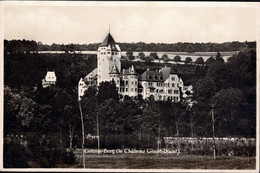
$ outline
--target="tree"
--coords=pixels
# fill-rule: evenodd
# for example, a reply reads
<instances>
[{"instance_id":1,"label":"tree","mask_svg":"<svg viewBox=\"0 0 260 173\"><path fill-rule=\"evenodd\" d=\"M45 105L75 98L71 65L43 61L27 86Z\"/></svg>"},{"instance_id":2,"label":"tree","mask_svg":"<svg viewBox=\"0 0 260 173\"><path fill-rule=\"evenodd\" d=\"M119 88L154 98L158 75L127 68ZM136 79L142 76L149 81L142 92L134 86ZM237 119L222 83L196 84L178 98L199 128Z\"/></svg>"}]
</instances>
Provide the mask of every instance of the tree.
<instances>
[{"instance_id":1,"label":"tree","mask_svg":"<svg viewBox=\"0 0 260 173\"><path fill-rule=\"evenodd\" d=\"M181 61L181 57L178 55L174 57L174 61L176 62L180 62Z\"/></svg>"},{"instance_id":2,"label":"tree","mask_svg":"<svg viewBox=\"0 0 260 173\"><path fill-rule=\"evenodd\" d=\"M145 54L143 52L139 52L138 57L139 55L140 60L145 60Z\"/></svg>"},{"instance_id":3,"label":"tree","mask_svg":"<svg viewBox=\"0 0 260 173\"><path fill-rule=\"evenodd\" d=\"M25 98L23 98L21 104L20 110L17 116L17 118L21 120L22 125L25 127L29 127L30 125L33 121L35 115L37 111L36 103L31 99Z\"/></svg>"},{"instance_id":4,"label":"tree","mask_svg":"<svg viewBox=\"0 0 260 173\"><path fill-rule=\"evenodd\" d=\"M155 141L155 137L156 137L158 133L156 133L159 125L159 115L160 113L159 106L158 102L155 101L151 99L151 100L148 101L144 107L143 112L143 126L142 124L145 134L146 132L147 140L147 147L150 147L155 148L156 145L152 145L157 143L157 141Z\"/></svg>"},{"instance_id":5,"label":"tree","mask_svg":"<svg viewBox=\"0 0 260 173\"><path fill-rule=\"evenodd\" d=\"M207 71L207 75L211 77L215 82L216 86L216 91L219 91L221 89L225 89L231 86L229 81L228 83L227 79L229 78L229 74L227 66L225 63L222 63L218 61L212 63L209 67Z\"/></svg>"},{"instance_id":6,"label":"tree","mask_svg":"<svg viewBox=\"0 0 260 173\"><path fill-rule=\"evenodd\" d=\"M97 94L98 103L100 104L107 99L113 98L111 99L117 100L119 99L119 95L118 94L117 88L114 82L112 80L112 83L108 82L101 82L98 89L98 96Z\"/></svg>"},{"instance_id":7,"label":"tree","mask_svg":"<svg viewBox=\"0 0 260 173\"><path fill-rule=\"evenodd\" d=\"M205 62L205 64L210 65L215 62L215 58L214 60L213 56L210 56Z\"/></svg>"},{"instance_id":8,"label":"tree","mask_svg":"<svg viewBox=\"0 0 260 173\"><path fill-rule=\"evenodd\" d=\"M154 58L151 56L147 56L145 59L145 62L149 62L147 63L152 62L154 61Z\"/></svg>"},{"instance_id":9,"label":"tree","mask_svg":"<svg viewBox=\"0 0 260 173\"><path fill-rule=\"evenodd\" d=\"M239 89L233 88L229 88L227 89L223 89L216 93L212 99L212 101L214 105L215 110L214 110L216 115L215 118L217 122L217 126L216 130L218 133L217 137L218 136L230 136L237 135L237 132L240 127L236 126L238 125L242 118L241 116L241 112L240 108L244 106L242 104L244 99L242 91Z\"/></svg>"},{"instance_id":10,"label":"tree","mask_svg":"<svg viewBox=\"0 0 260 173\"><path fill-rule=\"evenodd\" d=\"M192 62L192 61L191 57L186 57L185 62L185 64L188 64Z\"/></svg>"},{"instance_id":11,"label":"tree","mask_svg":"<svg viewBox=\"0 0 260 173\"><path fill-rule=\"evenodd\" d=\"M162 60L165 62L168 62L170 60L167 54L163 54L162 56Z\"/></svg>"},{"instance_id":12,"label":"tree","mask_svg":"<svg viewBox=\"0 0 260 173\"><path fill-rule=\"evenodd\" d=\"M204 59L202 57L198 57L195 62L195 63L200 64L204 64Z\"/></svg>"},{"instance_id":13,"label":"tree","mask_svg":"<svg viewBox=\"0 0 260 173\"><path fill-rule=\"evenodd\" d=\"M37 116L35 116L34 121L35 122L31 123L32 125L32 127L30 127L30 131L38 132L40 134L48 134L48 133L56 131L57 125L54 124L58 123L55 121L55 117L52 116L53 112L53 107L49 105L40 105L39 108ZM41 127L40 129L38 128Z\"/></svg>"},{"instance_id":14,"label":"tree","mask_svg":"<svg viewBox=\"0 0 260 173\"><path fill-rule=\"evenodd\" d=\"M12 133L18 131L19 131L20 124L17 121L16 116L19 112L20 110L21 100L22 100L20 95L9 87L8 86L4 86L4 132L5 136L10 133Z\"/></svg>"},{"instance_id":15,"label":"tree","mask_svg":"<svg viewBox=\"0 0 260 173\"><path fill-rule=\"evenodd\" d=\"M78 111L75 110L76 106L75 103L70 105L65 105L61 117L61 126L62 124L65 128L66 131L68 128L69 136L69 148L72 149L73 145L74 133L75 129L78 124L78 123L80 120L78 115Z\"/></svg>"},{"instance_id":16,"label":"tree","mask_svg":"<svg viewBox=\"0 0 260 173\"><path fill-rule=\"evenodd\" d=\"M126 56L130 59L128 60L133 60L134 59L133 52L131 48L128 48L126 52Z\"/></svg>"},{"instance_id":17,"label":"tree","mask_svg":"<svg viewBox=\"0 0 260 173\"><path fill-rule=\"evenodd\" d=\"M194 94L197 101L202 101L206 103L210 100L215 93L216 89L216 85L214 81L214 80L211 79L210 76L207 75L204 79L199 80L195 85L194 88Z\"/></svg>"},{"instance_id":18,"label":"tree","mask_svg":"<svg viewBox=\"0 0 260 173\"><path fill-rule=\"evenodd\" d=\"M217 54L215 58L216 61L219 62L224 63L224 60L221 54L219 53L221 52L217 52Z\"/></svg>"},{"instance_id":19,"label":"tree","mask_svg":"<svg viewBox=\"0 0 260 173\"><path fill-rule=\"evenodd\" d=\"M150 57L152 57L154 59L159 59L159 57L156 52L151 52L149 56Z\"/></svg>"}]
</instances>

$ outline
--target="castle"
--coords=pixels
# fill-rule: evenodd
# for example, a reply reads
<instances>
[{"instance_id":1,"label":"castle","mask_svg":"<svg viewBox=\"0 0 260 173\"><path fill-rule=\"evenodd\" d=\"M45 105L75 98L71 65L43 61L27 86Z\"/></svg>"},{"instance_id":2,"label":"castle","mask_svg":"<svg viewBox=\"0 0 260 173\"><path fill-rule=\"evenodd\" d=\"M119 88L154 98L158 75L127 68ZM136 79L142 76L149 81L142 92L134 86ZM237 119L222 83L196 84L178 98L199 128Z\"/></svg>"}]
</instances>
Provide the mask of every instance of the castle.
<instances>
[{"instance_id":1,"label":"castle","mask_svg":"<svg viewBox=\"0 0 260 173\"><path fill-rule=\"evenodd\" d=\"M127 95L134 98L141 94L144 99L153 97L156 100L170 100L174 102L179 102L181 97L181 96L185 97L187 92L192 93L192 86L185 86L182 80L174 70L169 67L164 67L156 71L152 71L148 69L142 74L138 74L135 70L134 65L127 69L121 69L121 50L119 46L115 41L110 33L109 33L99 47L97 51L97 68L96 68L86 76L85 75L84 79L81 78L78 84L78 99L80 100L86 90L91 86L98 86L102 82L108 81L109 82L114 81L118 90L119 94L123 96Z\"/></svg>"}]
</instances>

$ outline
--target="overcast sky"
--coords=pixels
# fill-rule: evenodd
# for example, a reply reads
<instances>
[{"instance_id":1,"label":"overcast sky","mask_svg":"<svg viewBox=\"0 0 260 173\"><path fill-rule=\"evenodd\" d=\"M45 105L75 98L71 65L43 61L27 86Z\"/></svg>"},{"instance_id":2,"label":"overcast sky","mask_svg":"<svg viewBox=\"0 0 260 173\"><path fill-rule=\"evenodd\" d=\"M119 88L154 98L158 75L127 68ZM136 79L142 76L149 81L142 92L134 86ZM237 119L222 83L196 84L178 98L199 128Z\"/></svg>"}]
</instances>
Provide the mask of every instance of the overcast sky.
<instances>
[{"instance_id":1,"label":"overcast sky","mask_svg":"<svg viewBox=\"0 0 260 173\"><path fill-rule=\"evenodd\" d=\"M97 3L86 7L87 3L75 6L52 6L48 5L34 6L5 6L4 10L4 38L9 40L12 39L25 39L39 41L46 44L59 43L93 43L102 42L109 29L109 23L111 33L117 42L153 42L157 43L196 42L215 42L240 41L256 41L256 12L255 8L242 6L238 7L222 6L221 5L208 7L194 6L186 6L166 5L155 5L151 3L147 4L144 2L137 6L122 4L119 6L115 5L104 6L104 3Z\"/></svg>"}]
</instances>

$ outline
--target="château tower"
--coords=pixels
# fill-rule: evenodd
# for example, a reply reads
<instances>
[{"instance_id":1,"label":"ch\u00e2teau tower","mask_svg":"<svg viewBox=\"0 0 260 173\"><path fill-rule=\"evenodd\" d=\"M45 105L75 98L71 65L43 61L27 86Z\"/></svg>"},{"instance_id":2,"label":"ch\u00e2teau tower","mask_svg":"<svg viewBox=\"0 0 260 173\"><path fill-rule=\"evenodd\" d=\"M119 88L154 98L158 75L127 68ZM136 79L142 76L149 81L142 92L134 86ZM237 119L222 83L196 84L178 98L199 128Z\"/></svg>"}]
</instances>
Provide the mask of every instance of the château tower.
<instances>
[{"instance_id":1,"label":"ch\u00e2teau tower","mask_svg":"<svg viewBox=\"0 0 260 173\"><path fill-rule=\"evenodd\" d=\"M109 32L107 36L99 47L97 51L97 82L98 86L101 82L107 81L111 81L110 75L111 69L112 71L114 64L120 74L121 72L121 60L120 62L121 56L121 50L119 46L115 41L110 33Z\"/></svg>"}]
</instances>

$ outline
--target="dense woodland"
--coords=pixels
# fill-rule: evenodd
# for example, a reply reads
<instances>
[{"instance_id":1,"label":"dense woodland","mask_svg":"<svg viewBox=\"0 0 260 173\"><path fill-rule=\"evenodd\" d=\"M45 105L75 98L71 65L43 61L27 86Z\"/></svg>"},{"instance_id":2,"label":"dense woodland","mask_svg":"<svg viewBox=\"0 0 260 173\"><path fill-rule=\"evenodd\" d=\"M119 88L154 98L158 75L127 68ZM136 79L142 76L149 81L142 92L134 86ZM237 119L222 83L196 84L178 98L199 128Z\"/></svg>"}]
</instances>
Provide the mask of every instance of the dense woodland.
<instances>
[{"instance_id":1,"label":"dense woodland","mask_svg":"<svg viewBox=\"0 0 260 173\"><path fill-rule=\"evenodd\" d=\"M238 54L231 57L225 63L220 53L210 59L206 64L197 65L187 64L183 65L171 64L172 68L182 77L185 85L193 84L194 94L178 103L172 103L168 101L155 101L151 99L144 100L141 96L135 99L128 97L121 99L113 83L102 83L99 88L89 88L80 103L84 118L85 134L97 135L97 119L100 132L100 148L155 148L159 130L161 139L166 136L197 137L212 137L212 119L211 114L213 110L215 117L215 137L256 137L256 56L255 43L238 43L238 48L228 47L228 50L241 50ZM5 41L4 70L4 167L53 167L74 162L73 149L81 147L81 125L79 105L77 98L77 85L80 78L86 75L95 68L97 63L95 55L60 54L25 54L20 51L9 50L20 46L19 50L25 50L26 45L22 41L16 46L11 46L7 44L19 43ZM121 67L126 68L134 64L138 73L142 73L147 68L156 69L169 64L165 63L159 64L151 62L133 62L123 59ZM56 71L57 85L43 89L40 82L45 76L47 69ZM88 139L85 142L85 147L92 148L97 148L97 141ZM189 106L190 100L194 101L194 106ZM39 43L34 43L35 48L39 48ZM242 44L248 45L242 49L239 49ZM156 45L151 46L159 49ZM164 147L162 142L161 147Z\"/></svg>"},{"instance_id":2,"label":"dense woodland","mask_svg":"<svg viewBox=\"0 0 260 173\"><path fill-rule=\"evenodd\" d=\"M247 42L243 42L233 41L235 42L215 43L191 43L183 42L185 43L180 42L176 43L146 43L142 42L132 43L118 43L122 51L126 51L129 49L139 52L144 51L168 52L203 52L234 51L238 51L244 48L256 48L256 41ZM15 52L38 51L92 51L96 51L101 43L79 44L56 44L54 43L50 45L44 44L40 42L25 40L4 40L4 50L8 52Z\"/></svg>"}]
</instances>

